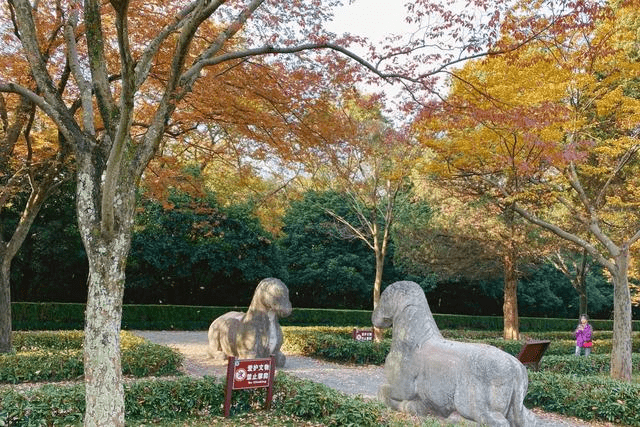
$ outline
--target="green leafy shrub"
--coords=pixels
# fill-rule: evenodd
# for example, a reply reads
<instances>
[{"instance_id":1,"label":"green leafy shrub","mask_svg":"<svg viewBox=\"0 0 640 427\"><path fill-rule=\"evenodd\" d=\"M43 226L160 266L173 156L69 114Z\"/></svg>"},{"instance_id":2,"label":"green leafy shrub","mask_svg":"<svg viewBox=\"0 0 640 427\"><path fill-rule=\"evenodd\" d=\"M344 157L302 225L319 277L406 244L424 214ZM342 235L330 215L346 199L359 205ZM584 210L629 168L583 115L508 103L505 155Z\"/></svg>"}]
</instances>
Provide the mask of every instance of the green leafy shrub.
<instances>
[{"instance_id":1,"label":"green leafy shrub","mask_svg":"<svg viewBox=\"0 0 640 427\"><path fill-rule=\"evenodd\" d=\"M36 389L23 393L18 392L11 389L0 389L0 426L18 426L22 427L41 426L66 426L81 423L85 409L85 398L84 387L81 383L76 385L60 387L55 385L45 385Z\"/></svg>"},{"instance_id":2,"label":"green leafy shrub","mask_svg":"<svg viewBox=\"0 0 640 427\"><path fill-rule=\"evenodd\" d=\"M246 311L246 307L181 306L175 305L136 305L124 304L123 308L122 329L173 330L205 330L215 318L229 311ZM12 322L14 330L46 330L83 329L85 304L75 303L35 303L17 302L12 304ZM295 308L289 317L279 320L282 326L311 326L316 325L339 326L348 326L357 325L365 327L371 327L371 310L355 310ZM435 313L434 318L440 330L448 330L501 332L503 328L503 318L499 316L478 316L443 314ZM567 331L570 335L577 325L578 319L539 318L520 317L520 330L525 334L533 335L550 331ZM609 320L594 320L590 322L594 328L597 336L603 331L612 331L613 322ZM640 331L640 321L633 321L633 330Z\"/></svg>"},{"instance_id":3,"label":"green leafy shrub","mask_svg":"<svg viewBox=\"0 0 640 427\"><path fill-rule=\"evenodd\" d=\"M355 341L351 336L353 327L283 327L285 337L282 349L284 351L311 356L319 357L345 363L370 364L383 364L391 343L388 338L380 343L361 341ZM387 331L385 336L389 336L390 331Z\"/></svg>"},{"instance_id":4,"label":"green leafy shrub","mask_svg":"<svg viewBox=\"0 0 640 427\"><path fill-rule=\"evenodd\" d=\"M529 389L525 402L529 406L539 407L545 410L588 420L595 420L613 422L633 426L640 426L640 412L636 410L640 405L640 385L636 383L629 383L615 380L601 376L579 376L549 372L529 372Z\"/></svg>"},{"instance_id":5,"label":"green leafy shrub","mask_svg":"<svg viewBox=\"0 0 640 427\"><path fill-rule=\"evenodd\" d=\"M124 375L131 375L136 377L174 375L178 374L178 369L182 365L183 357L180 353L168 347L148 342L145 342L137 346L128 348L123 348L121 354L121 362Z\"/></svg>"},{"instance_id":6,"label":"green leafy shrub","mask_svg":"<svg viewBox=\"0 0 640 427\"><path fill-rule=\"evenodd\" d=\"M218 379L207 377L199 379L185 377L175 380L141 380L125 385L125 417L128 422L141 421L157 422L175 420L206 415L222 415L224 396L224 384ZM389 413L380 403L352 397L307 380L300 380L283 373L278 373L274 387L274 397L272 405L273 412L293 415L329 426L359 426L366 427L396 425ZM85 408L83 384L70 386L45 386L30 391L18 392L11 389L0 389L0 426L62 426L81 422ZM235 391L233 395L231 413L238 414L264 408L266 389Z\"/></svg>"},{"instance_id":7,"label":"green leafy shrub","mask_svg":"<svg viewBox=\"0 0 640 427\"><path fill-rule=\"evenodd\" d=\"M224 401L224 384L218 379L211 377L199 379L185 377L175 380L143 380L132 383L125 387L125 419L132 420L174 419L207 414L222 415L222 405Z\"/></svg>"},{"instance_id":8,"label":"green leafy shrub","mask_svg":"<svg viewBox=\"0 0 640 427\"><path fill-rule=\"evenodd\" d=\"M279 373L278 378L277 388L274 394L274 408L306 420L316 421L328 426L352 426L373 427L382 425L382 415L385 410L382 404L376 401L366 401L359 397L354 398L320 384L305 380L300 380L285 374Z\"/></svg>"},{"instance_id":9,"label":"green leafy shrub","mask_svg":"<svg viewBox=\"0 0 640 427\"><path fill-rule=\"evenodd\" d=\"M83 355L82 351L83 333L78 331L63 331L61 332L26 332L14 333L17 352L0 355L0 383L14 383L48 381L75 380L83 376ZM158 376L179 374L178 370L182 362L182 355L178 352L167 347L149 342L124 330L121 334L121 359L123 374L139 377L153 375ZM54 338L59 335L58 341Z\"/></svg>"},{"instance_id":10,"label":"green leafy shrub","mask_svg":"<svg viewBox=\"0 0 640 427\"><path fill-rule=\"evenodd\" d=\"M606 354L596 354L589 357L576 357L572 355L568 356L556 356L552 355L543 357L541 365L541 370L549 372L579 376L608 375L610 371L610 355ZM640 354L632 354L632 366L640 366Z\"/></svg>"},{"instance_id":11,"label":"green leafy shrub","mask_svg":"<svg viewBox=\"0 0 640 427\"><path fill-rule=\"evenodd\" d=\"M549 355L573 355L575 351L575 340L553 340L552 338L550 345L545 353L545 357ZM497 347L513 355L517 355L527 340L515 341L506 341L502 339L495 339L485 339L480 341ZM612 339L593 339L594 345L592 349L592 354L610 354L612 350ZM635 333L632 342L632 347L636 352L640 351L640 335Z\"/></svg>"},{"instance_id":12,"label":"green leafy shrub","mask_svg":"<svg viewBox=\"0 0 640 427\"><path fill-rule=\"evenodd\" d=\"M45 331L33 332L13 332L12 337L14 348L18 351L28 351L34 349L41 349L45 348L51 350L78 350L82 348L84 335L82 331L78 330L71 330L69 331L63 331L49 332Z\"/></svg>"},{"instance_id":13,"label":"green leafy shrub","mask_svg":"<svg viewBox=\"0 0 640 427\"><path fill-rule=\"evenodd\" d=\"M25 382L48 381L73 380L80 378L83 374L83 357L81 351L77 350L71 350L45 351L39 350L26 353L20 353L0 355L0 383L9 383L13 384Z\"/></svg>"}]
</instances>

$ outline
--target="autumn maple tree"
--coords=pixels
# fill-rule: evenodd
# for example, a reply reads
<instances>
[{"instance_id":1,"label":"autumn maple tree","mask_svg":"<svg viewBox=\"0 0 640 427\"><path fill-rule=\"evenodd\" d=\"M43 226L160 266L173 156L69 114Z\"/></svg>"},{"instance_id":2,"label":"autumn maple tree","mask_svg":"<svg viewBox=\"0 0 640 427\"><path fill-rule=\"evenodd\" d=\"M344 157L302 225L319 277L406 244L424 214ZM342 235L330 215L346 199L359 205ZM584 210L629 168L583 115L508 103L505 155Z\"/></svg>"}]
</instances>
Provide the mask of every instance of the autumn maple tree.
<instances>
[{"instance_id":1,"label":"autumn maple tree","mask_svg":"<svg viewBox=\"0 0 640 427\"><path fill-rule=\"evenodd\" d=\"M326 74L340 78L350 76L341 63L318 53L319 48L341 52L375 73L389 79L402 79L412 89L431 88L429 76L440 71L444 62L457 62L462 57L476 54L497 37L493 28L501 17L499 0L483 4L492 10L489 20L475 27L473 17L464 12L456 16L442 10L441 2L416 1L409 4L412 19L419 20L439 14L444 19L405 45L376 56L374 66L349 52L342 46L347 42L323 31L322 25L338 1L319 2L248 0L220 1L169 1L112 0L104 3L93 0L52 0L46 1L8 0L5 28L11 28L4 41L4 49L26 59L35 87L29 86L15 76L2 76L0 92L13 93L27 98L54 123L74 157L77 174L77 207L79 227L89 262L88 295L86 310L84 353L86 396L85 425L119 426L124 424L124 396L120 366L119 337L126 257L130 247L136 190L149 163L160 150L166 135L182 124L179 118L191 94L199 91L233 109L235 113L218 117L218 121L239 116L263 104L244 101L250 80L240 85L213 85L234 69L265 56L261 66L274 66L274 54L297 54L297 58L283 68L288 71L298 68L304 71L314 64L327 64ZM418 52L433 45L431 38L448 32L453 35L453 42L461 46L461 55L443 57L442 52L419 57ZM410 52L431 68L425 71L402 66L397 58ZM56 49L51 56L61 60L53 64L43 53L48 34L53 34ZM286 122L295 122L295 115L279 113L276 104L269 109ZM286 139L278 142L284 147L296 148L295 141ZM261 127L258 121L247 126L250 131ZM318 96L310 86L305 98Z\"/></svg>"},{"instance_id":2,"label":"autumn maple tree","mask_svg":"<svg viewBox=\"0 0 640 427\"><path fill-rule=\"evenodd\" d=\"M10 352L12 348L12 328L10 282L11 264L28 234L30 228L44 202L63 181L70 179L69 148L52 124L29 97L12 94L0 95L0 212L13 209L21 213L16 225L0 230L0 353ZM17 58L11 49L5 49L0 52L0 60L3 70L1 75L14 78L27 87L33 88L34 82L30 75L27 63ZM43 47L42 56L49 59L56 46L53 34L49 33Z\"/></svg>"},{"instance_id":3,"label":"autumn maple tree","mask_svg":"<svg viewBox=\"0 0 640 427\"><path fill-rule=\"evenodd\" d=\"M309 149L299 161L305 166L307 172L313 173L315 179L345 195L350 212L355 220L350 220L330 209L325 211L335 219L334 232L343 239L359 239L372 250L375 258L375 276L372 295L373 308L377 307L380 297L385 260L389 249L391 229L394 223L396 206L399 195L407 190L412 166L421 152L408 131L400 128L384 117L382 110L382 100L376 96L364 96L356 91L342 94L331 109L314 112L323 116L309 121L323 125L317 127ZM382 331L374 327L374 339L379 342L382 337Z\"/></svg>"},{"instance_id":4,"label":"autumn maple tree","mask_svg":"<svg viewBox=\"0 0 640 427\"><path fill-rule=\"evenodd\" d=\"M220 110L210 110L216 123L234 123L256 138L270 139L287 151L296 148L295 142L283 135L271 133L270 121L260 122L267 115L286 124L295 124L304 106L286 111L270 97L255 91L268 81L254 82L251 66L273 69L271 87L284 84L278 78L298 68L303 76L319 64L326 64L325 74L341 79L349 78L350 71L332 55L321 55L318 49L342 52L370 69L375 68L338 45L326 42L332 35L324 33L321 26L334 3L243 1L144 2L136 1L52 1L31 3L25 0L7 2L9 25L15 31L7 37L7 49L26 58L36 88L23 85L18 78L3 75L0 92L13 93L28 99L54 123L73 155L77 173L77 207L79 227L89 262L84 349L86 396L85 425L115 426L124 424L124 398L120 365L119 337L126 256L130 248L136 190L151 160L165 148L164 139L189 129L186 118L199 104L192 99L199 93ZM310 85L306 79L299 79L291 93L303 93L305 99L315 99L325 85ZM63 60L54 64L41 54L44 34L54 34L55 57ZM271 54L299 54L290 62L279 67L273 58L259 59ZM237 70L245 70L245 78L227 79Z\"/></svg>"},{"instance_id":5,"label":"autumn maple tree","mask_svg":"<svg viewBox=\"0 0 640 427\"><path fill-rule=\"evenodd\" d=\"M507 340L520 340L517 290L522 268L540 259L548 249L544 246L548 240L536 234L533 226L524 221L512 210L510 205L502 205L484 197L483 193L475 193L480 189L460 186L453 181L440 179L426 180L421 175L422 167L419 163L415 169L413 193L417 203L427 203L432 212L428 224L420 226L398 224L395 231L396 258L413 274L424 275L434 273L441 279L464 277L470 280L481 280L503 276L503 337Z\"/></svg>"},{"instance_id":6,"label":"autumn maple tree","mask_svg":"<svg viewBox=\"0 0 640 427\"><path fill-rule=\"evenodd\" d=\"M640 105L637 82L640 65L637 48L638 12L635 2L622 2L598 10L598 19L581 25L568 27L547 37L540 35L524 47L505 56L490 57L466 64L452 79L450 93L445 102L426 110L417 125L422 133L422 142L433 151L436 160L432 163L431 172L468 188L481 188L484 196L512 207L514 211L530 222L583 249L610 273L614 289L614 323L611 377L627 380L631 379L631 303L628 276L631 250L640 238L638 152L640 148ZM545 14L543 10L537 22L543 27Z\"/></svg>"}]
</instances>

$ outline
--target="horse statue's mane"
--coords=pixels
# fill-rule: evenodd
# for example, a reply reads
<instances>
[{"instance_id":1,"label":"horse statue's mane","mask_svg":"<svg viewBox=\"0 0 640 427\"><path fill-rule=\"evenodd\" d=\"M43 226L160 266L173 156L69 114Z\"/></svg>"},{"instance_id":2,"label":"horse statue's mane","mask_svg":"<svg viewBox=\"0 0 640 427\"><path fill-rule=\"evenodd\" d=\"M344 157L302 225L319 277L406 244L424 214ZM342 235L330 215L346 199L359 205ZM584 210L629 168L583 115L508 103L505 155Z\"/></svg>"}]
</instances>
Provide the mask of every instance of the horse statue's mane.
<instances>
[{"instance_id":1,"label":"horse statue's mane","mask_svg":"<svg viewBox=\"0 0 640 427\"><path fill-rule=\"evenodd\" d=\"M261 312L273 313L279 317L290 314L291 306L288 297L288 290L282 281L276 278L266 278L261 281L256 288L252 300L246 314Z\"/></svg>"},{"instance_id":2,"label":"horse statue's mane","mask_svg":"<svg viewBox=\"0 0 640 427\"><path fill-rule=\"evenodd\" d=\"M455 411L464 417L480 424L501 427L535 427L539 425L534 414L525 407L523 402L526 395L528 382L526 368L514 357L495 347L487 345L444 340L435 322L423 290L416 282L402 281L391 284L386 288L372 314L373 327L384 328L393 327L393 336L390 350L385 361L385 383L379 388L378 397L387 407L418 415L436 413L446 418Z\"/></svg>"},{"instance_id":3,"label":"horse statue's mane","mask_svg":"<svg viewBox=\"0 0 640 427\"><path fill-rule=\"evenodd\" d=\"M443 338L434 319L426 298L422 289L406 285L413 282L400 281L394 283L387 288L380 301L380 304L386 304L383 310L393 316L393 337L405 343L410 343L414 346L418 346L427 340ZM417 328L413 325L421 325Z\"/></svg>"},{"instance_id":4,"label":"horse statue's mane","mask_svg":"<svg viewBox=\"0 0 640 427\"><path fill-rule=\"evenodd\" d=\"M292 308L287 287L282 281L276 278L268 278L261 281L256 288L250 305L246 313L233 311L225 313L214 320L209 327L208 338L209 342L208 353L216 362L224 362L228 356L236 356L244 359L263 358L275 355L278 368L284 366L287 357L280 351L283 338L281 328L278 322L278 318L290 315Z\"/></svg>"}]
</instances>

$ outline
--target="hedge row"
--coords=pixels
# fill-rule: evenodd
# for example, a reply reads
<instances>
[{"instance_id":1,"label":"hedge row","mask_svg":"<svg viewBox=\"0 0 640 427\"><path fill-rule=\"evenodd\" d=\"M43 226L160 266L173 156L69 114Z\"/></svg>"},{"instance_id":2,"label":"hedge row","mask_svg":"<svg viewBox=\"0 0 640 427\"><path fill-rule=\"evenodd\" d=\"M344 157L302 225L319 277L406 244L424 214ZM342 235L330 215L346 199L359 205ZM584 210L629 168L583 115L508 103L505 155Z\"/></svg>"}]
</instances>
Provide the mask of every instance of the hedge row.
<instances>
[{"instance_id":1,"label":"hedge row","mask_svg":"<svg viewBox=\"0 0 640 427\"><path fill-rule=\"evenodd\" d=\"M587 358L573 356L574 342L567 340L552 344L543 358L540 372L529 371L529 391L525 403L529 406L536 406L548 411L589 420L610 421L632 426L640 426L640 414L637 410L640 405L640 384L618 381L607 378L610 367L610 354L595 354ZM286 340L283 347L290 351L340 362L382 364L388 352L391 340L387 338L378 344L370 342L356 342L349 337L350 328L339 328L318 327L314 328L284 328ZM481 339L486 333L465 332L466 338L470 337L478 341L495 345L514 355L518 353L524 342L489 339ZM640 353L634 353L631 360L635 370L640 369ZM612 346L609 339L594 343L599 350ZM449 338L459 338L460 332L444 330L443 335ZM636 333L634 340L634 349L640 348L640 334ZM562 337L567 333L559 333Z\"/></svg>"},{"instance_id":2,"label":"hedge row","mask_svg":"<svg viewBox=\"0 0 640 427\"><path fill-rule=\"evenodd\" d=\"M640 384L618 381L602 376L581 376L553 373L552 372L529 372L529 387L525 402L526 406L533 406L541 408L547 411L588 420L608 421L630 426L640 426Z\"/></svg>"},{"instance_id":3,"label":"hedge row","mask_svg":"<svg viewBox=\"0 0 640 427\"><path fill-rule=\"evenodd\" d=\"M280 372L276 377L272 407L274 413L287 415L328 426L359 426L366 427L407 425L399 421L402 416L384 408L379 402L350 397L327 387L310 381L297 379ZM224 386L220 380L209 377L198 379L184 377L176 380L143 380L125 385L125 417L128 422L150 421L154 423L185 419L189 417L222 416L224 396ZM71 386L44 386L32 391L20 392L10 389L0 391L0 426L61 426L80 423L85 409L84 384ZM231 410L232 416L256 410L264 405L265 389L234 392ZM422 426L437 426L440 422L426 422Z\"/></svg>"},{"instance_id":4,"label":"hedge row","mask_svg":"<svg viewBox=\"0 0 640 427\"><path fill-rule=\"evenodd\" d=\"M382 364L390 346L390 331L385 331L385 340L379 344L368 342L356 342L351 338L352 328L346 327L319 327L283 327L284 335L283 351L330 359L345 363L359 363ZM560 332L547 334L539 332L524 338L520 341L508 341L496 337L497 332L475 331L442 330L444 338L472 342L479 342L495 346L514 356L518 354L528 339L548 339L552 342L545 353L545 357L553 355L573 355L575 350L575 342L571 332ZM610 354L612 345L611 332L601 334L609 338L594 339L593 355ZM634 351L640 353L640 333L634 331L633 336L632 347Z\"/></svg>"},{"instance_id":5,"label":"hedge row","mask_svg":"<svg viewBox=\"0 0 640 427\"><path fill-rule=\"evenodd\" d=\"M215 318L231 310L245 311L245 307L178 306L174 305L123 305L122 329L159 330L206 330ZM12 321L14 330L59 330L84 329L84 304L66 303L12 303ZM329 325L336 326L371 326L371 312L366 310L351 310L295 308L290 316L280 320L280 325L303 326ZM496 316L486 316L482 317L462 315L433 314L440 329L464 329L494 331L501 331L503 327L503 318ZM528 318L524 317L520 319L520 330L524 333L546 331L571 331L576 327L577 319ZM612 320L592 320L592 324L596 331L612 330ZM633 329L640 332L640 321L634 321Z\"/></svg>"},{"instance_id":6,"label":"hedge row","mask_svg":"<svg viewBox=\"0 0 640 427\"><path fill-rule=\"evenodd\" d=\"M81 378L84 374L82 346L83 337L81 332L75 331L64 331L66 332L48 333L13 332L15 353L0 354L0 383L8 383L12 384L27 382L74 380ZM123 374L136 377L171 375L179 374L178 369L182 362L182 356L178 352L167 347L149 342L124 330L121 334L121 361Z\"/></svg>"}]
</instances>

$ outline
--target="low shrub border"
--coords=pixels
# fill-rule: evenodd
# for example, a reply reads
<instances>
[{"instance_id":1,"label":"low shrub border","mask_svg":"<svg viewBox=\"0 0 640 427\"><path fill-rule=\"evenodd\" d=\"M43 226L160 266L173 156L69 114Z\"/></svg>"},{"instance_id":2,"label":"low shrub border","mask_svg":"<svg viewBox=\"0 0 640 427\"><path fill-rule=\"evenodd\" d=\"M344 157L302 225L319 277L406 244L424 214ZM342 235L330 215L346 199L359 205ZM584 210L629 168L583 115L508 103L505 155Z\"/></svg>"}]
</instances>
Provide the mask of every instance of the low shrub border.
<instances>
[{"instance_id":1,"label":"low shrub border","mask_svg":"<svg viewBox=\"0 0 640 427\"><path fill-rule=\"evenodd\" d=\"M122 329L168 330L206 330L215 318L229 311L245 311L246 307L183 306L171 305L123 305ZM14 330L57 330L84 329L84 304L76 303L37 303L15 302L12 306L12 322ZM347 326L355 325L367 327L371 325L371 311L365 310L318 309L304 308L294 308L292 314L279 322L284 326L314 326L318 325ZM498 316L475 316L443 314L435 313L433 317L441 330L449 329L470 330L501 331L503 327L503 318ZM572 331L577 323L577 319L537 318L520 317L520 330L524 333L546 331ZM612 321L594 319L590 322L596 331L612 331ZM634 331L640 331L640 321L633 321Z\"/></svg>"},{"instance_id":2,"label":"low shrub border","mask_svg":"<svg viewBox=\"0 0 640 427\"><path fill-rule=\"evenodd\" d=\"M636 410L640 402L640 386L599 377L583 376L577 381L575 376L550 372L530 372L529 392L525 401L525 405L539 407L547 411L589 420L609 421L632 426L640 426L640 413ZM218 416L222 414L223 390L224 386L220 380L209 377L198 379L185 377L175 380L141 380L125 385L125 397L126 417L127 421L163 421L184 419L190 417ZM320 384L294 378L284 373L278 373L275 385L273 412L293 415L301 419L318 422L328 426L358 425L363 427L393 425L394 416L378 402L352 398ZM84 412L84 385L79 384L70 386L46 385L30 391L20 392L8 388L0 389L0 426L44 425L59 426L80 423ZM234 394L232 414L239 415L264 405L264 389Z\"/></svg>"},{"instance_id":3,"label":"low shrub border","mask_svg":"<svg viewBox=\"0 0 640 427\"><path fill-rule=\"evenodd\" d=\"M357 426L368 427L400 425L394 422L396 415L379 403L351 397L320 384L294 378L284 373L277 373L272 407L274 412L292 415L300 419L318 422L327 426ZM199 379L185 377L175 380L142 380L125 385L126 421L150 421L155 422L184 419L188 417L221 416L224 396L224 386L221 381L210 377ZM71 386L59 386L47 385L31 391L19 392L10 389L0 390L0 426L33 425L61 426L80 423L85 409L84 385L78 384ZM264 404L264 389L234 393L231 414L238 415L258 409Z\"/></svg>"},{"instance_id":4,"label":"low shrub border","mask_svg":"<svg viewBox=\"0 0 640 427\"><path fill-rule=\"evenodd\" d=\"M640 426L640 413L635 408L640 407L640 384L624 382L606 378L610 365L610 354L594 354L588 358L584 357L577 358L573 354L575 343L571 340L566 339L552 344L542 360L541 371L535 372L529 371L529 391L525 403L529 406L536 406L548 411L589 420L609 421L634 426ZM390 339L385 339L382 343L356 342L349 337L351 328L331 328L327 327L305 328L288 328L284 327L285 341L284 348L310 356L320 357L340 362L383 364L390 345ZM524 342L487 338L484 333L465 332L465 338L495 345L514 355L519 352ZM610 349L611 344L610 339L595 343L598 350ZM445 337L460 339L460 334L456 331L441 331ZM640 368L640 353L633 353L632 362L636 369ZM634 348L639 348L640 334L634 334ZM557 337L566 338L567 333L558 333Z\"/></svg>"},{"instance_id":5,"label":"low shrub border","mask_svg":"<svg viewBox=\"0 0 640 427\"><path fill-rule=\"evenodd\" d=\"M77 331L53 332L38 332L14 333L14 341L16 352L0 355L0 383L8 383L12 384L26 382L75 380L80 378L84 374L82 349L83 333ZM182 362L182 357L180 353L167 347L149 342L124 330L121 334L121 361L123 374L135 377L173 375L179 374L178 369ZM56 335L59 339L53 339Z\"/></svg>"},{"instance_id":6,"label":"low shrub border","mask_svg":"<svg viewBox=\"0 0 640 427\"><path fill-rule=\"evenodd\" d=\"M631 426L640 426L640 412L636 409L640 407L640 385L618 381L600 376L579 376L546 372L529 372L529 388L525 403L529 406L539 407L547 411L553 412L588 420L609 421Z\"/></svg>"},{"instance_id":7,"label":"low shrub border","mask_svg":"<svg viewBox=\"0 0 640 427\"><path fill-rule=\"evenodd\" d=\"M284 336L283 351L302 354L308 356L322 357L345 363L360 363L383 364L389 348L391 334L390 330L385 331L385 340L379 344L368 342L355 342L351 337L352 327L335 327L319 326L317 327L283 327ZM486 343L497 347L513 355L517 355L526 341L530 339L548 339L552 341L544 356L543 361L550 356L564 356L573 355L575 350L575 343L571 332L547 334L543 333L536 333L519 341L507 341L500 338L495 338L496 333L491 333L480 331L460 331L442 330L443 336L448 339ZM601 333L609 339L594 339L593 355L610 354L612 345L610 333ZM636 352L640 352L640 333L634 332L632 345Z\"/></svg>"}]
</instances>

